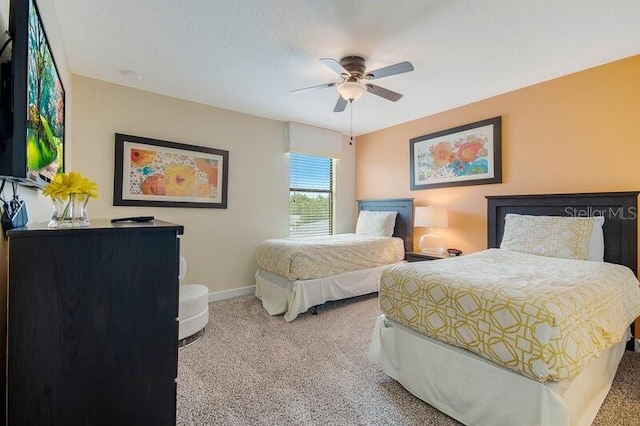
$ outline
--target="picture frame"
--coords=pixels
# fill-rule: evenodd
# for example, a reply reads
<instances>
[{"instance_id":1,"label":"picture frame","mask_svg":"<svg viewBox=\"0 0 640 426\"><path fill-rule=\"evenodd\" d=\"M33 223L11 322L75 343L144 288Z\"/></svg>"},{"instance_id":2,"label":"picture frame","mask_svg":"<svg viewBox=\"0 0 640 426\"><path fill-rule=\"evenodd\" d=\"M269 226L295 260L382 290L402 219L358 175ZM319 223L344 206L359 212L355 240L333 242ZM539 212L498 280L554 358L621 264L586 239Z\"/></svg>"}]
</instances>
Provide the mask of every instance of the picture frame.
<instances>
[{"instance_id":1,"label":"picture frame","mask_svg":"<svg viewBox=\"0 0 640 426\"><path fill-rule=\"evenodd\" d=\"M117 133L115 133L115 164L113 206L175 207L204 208L227 208L229 151Z\"/></svg>"},{"instance_id":2,"label":"picture frame","mask_svg":"<svg viewBox=\"0 0 640 426\"><path fill-rule=\"evenodd\" d=\"M501 183L502 179L501 160L501 116L488 119L421 136L410 139L410 190L417 190L446 187Z\"/></svg>"}]
</instances>

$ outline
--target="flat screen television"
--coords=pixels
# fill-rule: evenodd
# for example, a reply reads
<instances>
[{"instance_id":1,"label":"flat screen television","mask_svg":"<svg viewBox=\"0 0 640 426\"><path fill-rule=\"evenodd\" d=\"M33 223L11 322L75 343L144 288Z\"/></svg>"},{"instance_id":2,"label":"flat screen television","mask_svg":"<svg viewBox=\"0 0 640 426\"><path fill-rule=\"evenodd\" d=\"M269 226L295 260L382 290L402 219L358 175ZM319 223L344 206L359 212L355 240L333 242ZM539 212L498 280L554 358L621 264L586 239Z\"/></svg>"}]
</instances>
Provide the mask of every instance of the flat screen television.
<instances>
[{"instance_id":1,"label":"flat screen television","mask_svg":"<svg viewBox=\"0 0 640 426\"><path fill-rule=\"evenodd\" d=\"M9 23L9 34L12 40L11 65L3 67L2 87L6 89L2 103L5 109L4 116L9 125L2 138L0 157L0 176L15 180L30 186L42 186L64 171L65 99L65 93L35 0L11 0Z\"/></svg>"}]
</instances>

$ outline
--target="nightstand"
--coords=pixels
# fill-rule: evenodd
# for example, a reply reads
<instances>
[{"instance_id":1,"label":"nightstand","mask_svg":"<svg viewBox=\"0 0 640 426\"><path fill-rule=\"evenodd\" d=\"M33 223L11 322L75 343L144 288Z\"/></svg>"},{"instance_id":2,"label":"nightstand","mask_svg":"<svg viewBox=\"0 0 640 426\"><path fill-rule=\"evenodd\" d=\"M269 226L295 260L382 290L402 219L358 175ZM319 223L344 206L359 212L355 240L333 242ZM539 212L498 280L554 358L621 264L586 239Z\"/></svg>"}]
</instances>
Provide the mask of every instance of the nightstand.
<instances>
[{"instance_id":1,"label":"nightstand","mask_svg":"<svg viewBox=\"0 0 640 426\"><path fill-rule=\"evenodd\" d=\"M442 259L450 257L446 252L441 255L437 255L429 254L421 252L406 252L405 257L408 262L418 262L425 261Z\"/></svg>"}]
</instances>

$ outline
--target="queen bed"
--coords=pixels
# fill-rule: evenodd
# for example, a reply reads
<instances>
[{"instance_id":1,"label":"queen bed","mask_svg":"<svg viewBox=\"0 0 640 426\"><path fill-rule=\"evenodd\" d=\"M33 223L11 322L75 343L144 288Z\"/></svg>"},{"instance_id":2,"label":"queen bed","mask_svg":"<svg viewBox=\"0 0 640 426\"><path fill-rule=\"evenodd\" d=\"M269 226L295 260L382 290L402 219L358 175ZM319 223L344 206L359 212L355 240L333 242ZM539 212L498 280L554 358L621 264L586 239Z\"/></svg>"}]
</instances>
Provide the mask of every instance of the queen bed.
<instances>
[{"instance_id":1,"label":"queen bed","mask_svg":"<svg viewBox=\"0 0 640 426\"><path fill-rule=\"evenodd\" d=\"M358 200L359 217L355 233L318 237L267 240L258 246L254 257L258 265L255 294L262 302L264 308L271 315L284 314L285 321L292 321L298 315L326 302L377 292L382 271L386 266L402 262L406 251L413 249L413 199L385 199L381 200Z\"/></svg>"},{"instance_id":2,"label":"queen bed","mask_svg":"<svg viewBox=\"0 0 640 426\"><path fill-rule=\"evenodd\" d=\"M409 264L388 268L381 277L380 304L383 313L376 322L370 354L382 363L383 370L413 394L443 412L467 425L590 425L609 390L628 338L634 330L628 326L640 312L640 291L636 277L637 255L636 193L618 193L488 197L488 250L459 258ZM569 246L556 243L557 238L565 238L568 227L572 230ZM550 246L536 242L536 233L555 243ZM593 242L599 228L603 241ZM590 219L585 216L603 216L605 221Z\"/></svg>"}]
</instances>

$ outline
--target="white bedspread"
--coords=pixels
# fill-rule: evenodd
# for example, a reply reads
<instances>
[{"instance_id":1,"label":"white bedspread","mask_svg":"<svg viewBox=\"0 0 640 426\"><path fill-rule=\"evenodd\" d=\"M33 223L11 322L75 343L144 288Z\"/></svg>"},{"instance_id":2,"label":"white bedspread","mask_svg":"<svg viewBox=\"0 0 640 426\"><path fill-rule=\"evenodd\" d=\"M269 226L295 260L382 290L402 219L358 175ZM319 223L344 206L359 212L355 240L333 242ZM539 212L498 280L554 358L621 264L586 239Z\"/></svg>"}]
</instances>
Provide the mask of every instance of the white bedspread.
<instances>
[{"instance_id":1,"label":"white bedspread","mask_svg":"<svg viewBox=\"0 0 640 426\"><path fill-rule=\"evenodd\" d=\"M307 280L337 275L352 271L368 269L399 262L404 258L404 244L401 239L393 237L383 237L354 234L337 234L339 235L284 239L274 239L266 240L257 247L254 257L260 269L282 277L290 281Z\"/></svg>"}]
</instances>

